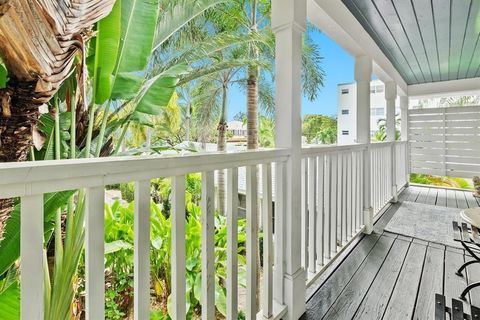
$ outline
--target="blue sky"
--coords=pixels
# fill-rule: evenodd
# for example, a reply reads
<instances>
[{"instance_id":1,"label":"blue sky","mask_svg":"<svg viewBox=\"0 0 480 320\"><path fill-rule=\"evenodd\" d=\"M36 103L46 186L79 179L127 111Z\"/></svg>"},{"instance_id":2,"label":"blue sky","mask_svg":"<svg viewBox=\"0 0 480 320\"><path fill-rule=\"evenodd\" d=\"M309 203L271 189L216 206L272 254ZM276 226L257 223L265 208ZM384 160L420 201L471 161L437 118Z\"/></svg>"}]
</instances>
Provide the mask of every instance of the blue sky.
<instances>
[{"instance_id":1,"label":"blue sky","mask_svg":"<svg viewBox=\"0 0 480 320\"><path fill-rule=\"evenodd\" d=\"M337 84L342 83L352 82L354 78L354 62L352 57L333 41L324 34L315 31L312 35L312 40L319 45L321 54L323 58L322 66L326 74L326 78L325 85L322 89L316 100L312 102L305 98L302 99L302 115L309 114L315 114L336 115L336 90ZM232 119L234 115L241 111L246 112L246 100L245 93L237 88L231 88L229 96L229 118Z\"/></svg>"}]
</instances>

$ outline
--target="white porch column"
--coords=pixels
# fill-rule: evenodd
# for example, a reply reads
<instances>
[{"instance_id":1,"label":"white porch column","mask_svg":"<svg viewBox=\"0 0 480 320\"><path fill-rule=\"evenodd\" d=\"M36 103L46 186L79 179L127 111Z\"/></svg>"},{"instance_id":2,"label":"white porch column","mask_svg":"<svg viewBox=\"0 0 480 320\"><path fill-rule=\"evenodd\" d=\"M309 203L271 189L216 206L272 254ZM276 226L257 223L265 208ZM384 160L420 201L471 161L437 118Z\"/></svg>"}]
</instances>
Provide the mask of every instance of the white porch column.
<instances>
[{"instance_id":1,"label":"white porch column","mask_svg":"<svg viewBox=\"0 0 480 320\"><path fill-rule=\"evenodd\" d=\"M356 130L357 143L367 144L367 148L364 154L364 184L363 188L364 192L364 206L363 210L364 216L365 233L370 234L373 230L373 209L371 203L371 185L370 162L370 116L370 87L372 68L372 61L370 57L366 56L357 56L355 60L355 78L357 89L357 104L356 119L357 123Z\"/></svg>"},{"instance_id":2,"label":"white porch column","mask_svg":"<svg viewBox=\"0 0 480 320\"><path fill-rule=\"evenodd\" d=\"M386 111L386 141L395 141L395 102L397 94L397 87L395 82L385 82L385 89Z\"/></svg>"},{"instance_id":3,"label":"white porch column","mask_svg":"<svg viewBox=\"0 0 480 320\"><path fill-rule=\"evenodd\" d=\"M403 141L407 141L408 139L408 108L409 100L408 96L401 96L399 97L400 101L400 109L401 129L401 140Z\"/></svg>"},{"instance_id":4,"label":"white porch column","mask_svg":"<svg viewBox=\"0 0 480 320\"><path fill-rule=\"evenodd\" d=\"M395 109L395 103L397 95L397 87L395 82L385 82L385 88L386 110L386 141L391 142L395 142L396 138ZM390 170L392 186L391 185L392 202L398 202L397 185L396 180L396 160L395 144L392 144L391 151L391 157Z\"/></svg>"},{"instance_id":5,"label":"white porch column","mask_svg":"<svg viewBox=\"0 0 480 320\"><path fill-rule=\"evenodd\" d=\"M272 25L276 38L276 147L290 149L290 155L283 172L286 174L283 187L277 184L276 190L285 189L284 199L276 199L276 201L283 201L284 207L283 212L275 212L283 215L284 224L283 228L285 249L284 256L284 288L283 303L288 307L287 314L284 319L297 319L305 312L306 298L306 286L304 270L301 266L301 227L299 222L301 218L301 201L300 197L301 183L301 58L302 35L306 26L306 0L274 0L272 4ZM277 183L283 180L278 178L282 173L282 168L277 168Z\"/></svg>"},{"instance_id":6,"label":"white porch column","mask_svg":"<svg viewBox=\"0 0 480 320\"><path fill-rule=\"evenodd\" d=\"M401 141L408 141L409 131L408 117L409 97L406 95L402 95L400 98L400 107L401 129ZM405 171L406 175L407 187L409 185L410 167L410 147L408 142L406 146L405 159Z\"/></svg>"}]
</instances>

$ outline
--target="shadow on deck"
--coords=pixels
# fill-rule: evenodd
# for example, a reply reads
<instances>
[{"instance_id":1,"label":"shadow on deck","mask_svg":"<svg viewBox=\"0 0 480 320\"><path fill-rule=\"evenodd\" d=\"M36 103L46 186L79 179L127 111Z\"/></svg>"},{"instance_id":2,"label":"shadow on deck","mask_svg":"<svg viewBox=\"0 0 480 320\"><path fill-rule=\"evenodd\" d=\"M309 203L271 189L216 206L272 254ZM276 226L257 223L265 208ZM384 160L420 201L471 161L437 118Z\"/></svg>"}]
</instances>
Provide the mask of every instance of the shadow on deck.
<instances>
[{"instance_id":1,"label":"shadow on deck","mask_svg":"<svg viewBox=\"0 0 480 320\"><path fill-rule=\"evenodd\" d=\"M385 232L384 228L398 209L402 201L410 201L447 207L464 208L480 206L470 192L411 186L404 190L399 198L399 203L392 205L375 224L374 233L362 237L341 263L324 278L323 282L307 303L307 312L300 318L305 320L316 319L389 319L418 319L422 320L434 319L434 299L435 293L445 294L447 301L447 306L451 306L451 298L457 298L468 283L480 281L480 268L476 266L468 267L466 277L456 276L455 272L462 263L471 258L462 250L421 240ZM480 306L480 287L469 292L464 308L471 304Z\"/></svg>"}]
</instances>

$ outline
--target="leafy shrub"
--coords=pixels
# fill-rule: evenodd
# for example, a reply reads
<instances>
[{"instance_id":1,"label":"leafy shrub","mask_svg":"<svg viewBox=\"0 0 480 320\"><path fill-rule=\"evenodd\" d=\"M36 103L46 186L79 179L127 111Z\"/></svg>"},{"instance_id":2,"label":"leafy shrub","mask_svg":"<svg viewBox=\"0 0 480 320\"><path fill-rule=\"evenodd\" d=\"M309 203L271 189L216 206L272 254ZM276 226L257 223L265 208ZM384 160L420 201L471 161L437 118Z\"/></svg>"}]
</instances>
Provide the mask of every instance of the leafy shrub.
<instances>
[{"instance_id":1,"label":"leafy shrub","mask_svg":"<svg viewBox=\"0 0 480 320\"><path fill-rule=\"evenodd\" d=\"M133 306L133 281L134 205L133 201L124 206L118 201L109 206L105 205L105 235L106 299L106 314L108 319L121 319L127 317ZM150 226L151 247L150 252L152 307L152 319L169 319L168 315L171 290L171 217L162 211L163 204L158 204L152 201L150 209ZM196 314L200 313L201 271L201 211L198 204L201 185L199 176L187 177L186 216L185 234L186 244L186 257L187 307L189 318ZM226 281L227 237L226 217L215 214L215 255L216 277L215 286L217 311L221 314L226 315L226 294L225 285ZM239 284L245 286L246 273L245 244L246 238L245 219L239 220L238 236ZM81 265L79 278L84 279L84 267ZM169 185L161 180L163 187Z\"/></svg>"},{"instance_id":2,"label":"leafy shrub","mask_svg":"<svg viewBox=\"0 0 480 320\"><path fill-rule=\"evenodd\" d=\"M443 177L424 174L411 173L410 176L410 182L415 183L427 185L431 185L449 187L453 188L470 189L474 189L471 183L465 179L457 177Z\"/></svg>"}]
</instances>

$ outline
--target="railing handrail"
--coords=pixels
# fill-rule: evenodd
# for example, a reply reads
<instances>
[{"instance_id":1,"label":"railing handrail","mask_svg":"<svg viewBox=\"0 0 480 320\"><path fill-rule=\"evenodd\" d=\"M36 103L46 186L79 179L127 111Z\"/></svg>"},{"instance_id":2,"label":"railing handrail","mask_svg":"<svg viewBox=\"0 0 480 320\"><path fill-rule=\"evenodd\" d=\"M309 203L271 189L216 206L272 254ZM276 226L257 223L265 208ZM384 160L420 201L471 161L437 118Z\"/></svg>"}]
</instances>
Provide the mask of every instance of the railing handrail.
<instances>
[{"instance_id":1,"label":"railing handrail","mask_svg":"<svg viewBox=\"0 0 480 320\"><path fill-rule=\"evenodd\" d=\"M135 156L64 160L12 163L5 163L0 166L0 199L74 189L132 181L144 180L159 177L168 177L195 172L199 172L261 164L265 163L286 161L290 153L288 149L251 150L236 152L193 153L189 154L174 155Z\"/></svg>"},{"instance_id":2,"label":"railing handrail","mask_svg":"<svg viewBox=\"0 0 480 320\"><path fill-rule=\"evenodd\" d=\"M302 147L302 155L305 156L321 154L341 152L350 151L356 151L363 150L367 148L367 144L351 144L347 145L321 145Z\"/></svg>"}]
</instances>

